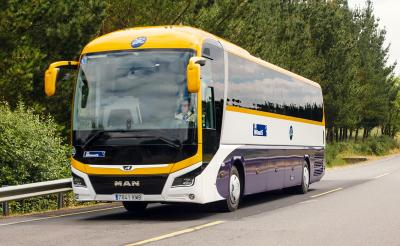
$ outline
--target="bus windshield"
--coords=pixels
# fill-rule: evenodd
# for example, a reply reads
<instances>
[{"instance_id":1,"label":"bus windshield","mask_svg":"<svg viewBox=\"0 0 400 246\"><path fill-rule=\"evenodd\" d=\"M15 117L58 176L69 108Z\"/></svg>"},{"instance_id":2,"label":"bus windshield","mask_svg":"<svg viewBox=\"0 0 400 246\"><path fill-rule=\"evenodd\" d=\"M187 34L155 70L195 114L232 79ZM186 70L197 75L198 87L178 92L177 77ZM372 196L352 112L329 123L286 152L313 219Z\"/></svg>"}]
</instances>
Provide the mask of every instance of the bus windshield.
<instances>
[{"instance_id":1,"label":"bus windshield","mask_svg":"<svg viewBox=\"0 0 400 246\"><path fill-rule=\"evenodd\" d=\"M194 53L189 50L157 50L123 51L84 55L81 60L75 93L73 131L126 131L160 129L187 129L196 127L196 105L195 95L187 93L186 76L186 68L189 59Z\"/></svg>"}]
</instances>

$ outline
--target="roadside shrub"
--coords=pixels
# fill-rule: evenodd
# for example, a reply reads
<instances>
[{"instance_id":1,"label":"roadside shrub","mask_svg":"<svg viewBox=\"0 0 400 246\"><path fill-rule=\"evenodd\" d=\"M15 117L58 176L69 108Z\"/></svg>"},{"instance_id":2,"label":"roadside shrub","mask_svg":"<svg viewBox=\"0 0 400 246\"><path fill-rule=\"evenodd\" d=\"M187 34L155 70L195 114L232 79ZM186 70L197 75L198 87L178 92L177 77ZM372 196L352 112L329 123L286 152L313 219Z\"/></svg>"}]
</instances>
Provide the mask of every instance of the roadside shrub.
<instances>
[{"instance_id":1,"label":"roadside shrub","mask_svg":"<svg viewBox=\"0 0 400 246\"><path fill-rule=\"evenodd\" d=\"M332 161L336 159L336 158L339 153L339 149L338 144L334 144L336 143L332 144L327 144L326 146L325 153L326 163L332 163Z\"/></svg>"},{"instance_id":2,"label":"roadside shrub","mask_svg":"<svg viewBox=\"0 0 400 246\"><path fill-rule=\"evenodd\" d=\"M5 103L0 103L0 186L5 185L15 185L56 179L69 176L68 146L62 144L62 140L57 131L57 126L51 117L40 117L21 104L14 110L11 110L9 106Z\"/></svg>"},{"instance_id":3,"label":"roadside shrub","mask_svg":"<svg viewBox=\"0 0 400 246\"><path fill-rule=\"evenodd\" d=\"M383 155L388 154L390 150L395 148L399 146L396 140L387 136L382 136L369 138L366 140L362 142L355 144L354 147L355 152L362 154L371 155L376 155L380 156Z\"/></svg>"},{"instance_id":4,"label":"roadside shrub","mask_svg":"<svg viewBox=\"0 0 400 246\"><path fill-rule=\"evenodd\" d=\"M390 150L394 149L399 147L399 143L394 139L385 135L377 137L371 137L365 140L358 142L351 141L343 142L339 142L327 144L325 152L326 161L329 167L330 166L339 164L343 164L341 158L341 157L345 156L364 155L375 155L380 156L388 154Z\"/></svg>"}]
</instances>

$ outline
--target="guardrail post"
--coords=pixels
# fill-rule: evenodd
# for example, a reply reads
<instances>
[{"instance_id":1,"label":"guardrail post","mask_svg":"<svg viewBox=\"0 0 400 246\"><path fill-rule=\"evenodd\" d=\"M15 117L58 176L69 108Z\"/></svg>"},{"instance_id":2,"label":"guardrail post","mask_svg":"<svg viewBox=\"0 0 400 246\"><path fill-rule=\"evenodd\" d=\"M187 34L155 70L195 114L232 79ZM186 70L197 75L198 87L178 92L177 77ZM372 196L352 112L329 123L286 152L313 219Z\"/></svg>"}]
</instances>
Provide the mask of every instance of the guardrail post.
<instances>
[{"instance_id":1,"label":"guardrail post","mask_svg":"<svg viewBox=\"0 0 400 246\"><path fill-rule=\"evenodd\" d=\"M9 214L9 206L8 202L2 202L2 210L3 210L2 212L3 216L8 216ZM3 185L0 187L6 187L9 185Z\"/></svg>"},{"instance_id":2,"label":"guardrail post","mask_svg":"<svg viewBox=\"0 0 400 246\"><path fill-rule=\"evenodd\" d=\"M2 202L2 210L3 210L2 212L3 216L8 216L9 214L9 209L8 202Z\"/></svg>"},{"instance_id":3,"label":"guardrail post","mask_svg":"<svg viewBox=\"0 0 400 246\"><path fill-rule=\"evenodd\" d=\"M57 201L58 209L60 209L64 207L64 197L62 192L61 192L57 194Z\"/></svg>"}]
</instances>

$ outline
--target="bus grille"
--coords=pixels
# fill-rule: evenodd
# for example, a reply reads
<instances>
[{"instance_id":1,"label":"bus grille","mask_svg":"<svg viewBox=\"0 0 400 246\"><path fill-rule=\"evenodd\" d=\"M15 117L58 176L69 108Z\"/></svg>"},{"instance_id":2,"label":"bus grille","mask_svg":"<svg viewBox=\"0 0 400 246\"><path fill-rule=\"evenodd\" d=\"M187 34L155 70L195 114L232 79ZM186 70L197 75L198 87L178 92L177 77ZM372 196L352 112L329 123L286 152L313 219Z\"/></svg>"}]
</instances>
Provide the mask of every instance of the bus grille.
<instances>
[{"instance_id":1,"label":"bus grille","mask_svg":"<svg viewBox=\"0 0 400 246\"><path fill-rule=\"evenodd\" d=\"M146 194L150 195L161 194L166 181L169 175L129 176L102 176L88 176L96 193L99 194L104 194L127 193L139 193Z\"/></svg>"}]
</instances>

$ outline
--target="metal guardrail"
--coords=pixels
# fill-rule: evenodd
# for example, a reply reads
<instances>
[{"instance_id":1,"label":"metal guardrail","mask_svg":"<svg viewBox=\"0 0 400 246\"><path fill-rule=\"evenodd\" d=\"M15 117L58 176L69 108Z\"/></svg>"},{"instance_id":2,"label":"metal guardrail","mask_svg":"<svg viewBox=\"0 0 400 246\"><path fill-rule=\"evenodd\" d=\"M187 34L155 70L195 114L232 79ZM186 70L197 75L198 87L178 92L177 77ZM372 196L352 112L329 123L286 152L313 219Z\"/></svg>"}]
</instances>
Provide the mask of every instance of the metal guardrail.
<instances>
[{"instance_id":1,"label":"metal guardrail","mask_svg":"<svg viewBox=\"0 0 400 246\"><path fill-rule=\"evenodd\" d=\"M64 193L72 190L72 178L64 179L49 181L27 184L13 186L1 187L0 190L0 203L2 204L3 212L3 216L9 216L9 209L8 202L26 199L29 198L47 195L53 194L57 194L57 200L58 208L62 208L64 205Z\"/></svg>"}]
</instances>

